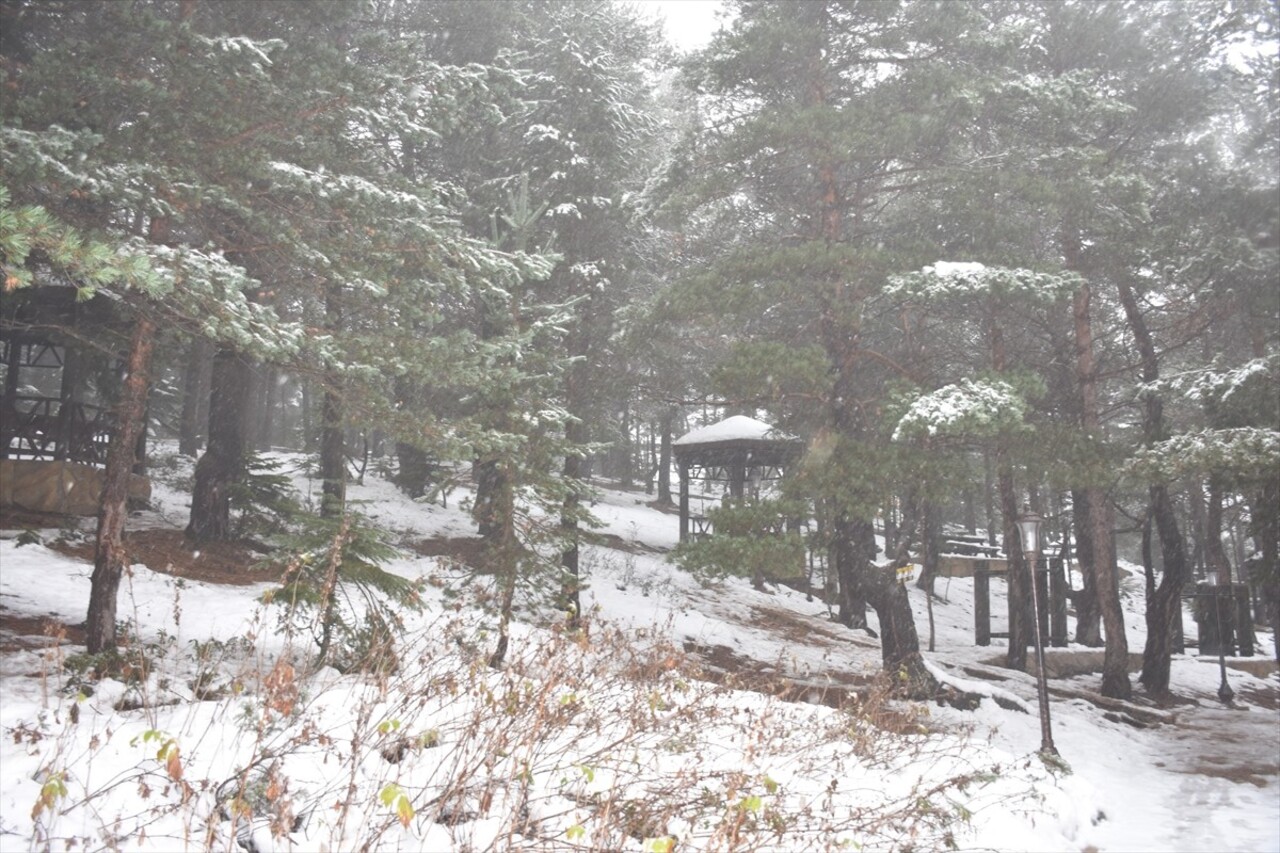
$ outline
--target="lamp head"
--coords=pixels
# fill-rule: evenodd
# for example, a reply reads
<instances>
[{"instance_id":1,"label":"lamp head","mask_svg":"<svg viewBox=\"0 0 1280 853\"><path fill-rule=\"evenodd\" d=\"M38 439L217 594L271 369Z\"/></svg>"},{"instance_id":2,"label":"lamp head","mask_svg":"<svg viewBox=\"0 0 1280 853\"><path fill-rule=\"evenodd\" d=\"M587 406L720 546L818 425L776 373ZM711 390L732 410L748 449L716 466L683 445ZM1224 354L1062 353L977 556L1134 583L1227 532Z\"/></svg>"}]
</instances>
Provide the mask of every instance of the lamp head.
<instances>
[{"instance_id":1,"label":"lamp head","mask_svg":"<svg viewBox=\"0 0 1280 853\"><path fill-rule=\"evenodd\" d=\"M1039 529L1043 520L1040 516L1032 512L1027 508L1016 522L1022 543L1024 553L1033 553L1039 551Z\"/></svg>"}]
</instances>

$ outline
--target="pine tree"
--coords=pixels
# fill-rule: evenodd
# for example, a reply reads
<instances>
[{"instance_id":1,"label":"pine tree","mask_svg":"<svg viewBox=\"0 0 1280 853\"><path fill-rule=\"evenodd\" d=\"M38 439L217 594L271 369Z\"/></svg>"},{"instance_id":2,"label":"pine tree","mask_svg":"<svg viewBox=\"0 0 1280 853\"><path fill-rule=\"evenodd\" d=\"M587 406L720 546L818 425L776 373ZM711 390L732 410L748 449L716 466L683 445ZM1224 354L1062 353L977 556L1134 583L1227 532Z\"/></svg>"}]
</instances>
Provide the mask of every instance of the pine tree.
<instances>
[{"instance_id":1,"label":"pine tree","mask_svg":"<svg viewBox=\"0 0 1280 853\"><path fill-rule=\"evenodd\" d=\"M472 387L487 382L490 360L469 336L439 334L435 304L444 298L469 299L474 292L501 291L548 272L545 261L516 252L503 252L463 232L446 186L406 177L384 129L431 138L433 122L449 114L453 97L484 88L483 69L446 70L418 58L410 44L386 40L381 31L361 31L349 4L188 4L175 11L164 3L59 5L31 63L15 68L16 95L6 100L2 154L14 201L46 200L62 222L84 228L126 258L150 258L157 284L134 300L144 313L161 310L193 332L218 341L229 358L266 357L325 375L333 433L352 388L360 388L371 413L393 409L387 390L395 375L451 376ZM244 461L242 438L219 450L224 458L192 504L217 516L205 534L226 535L227 494ZM260 300L267 290L299 306L299 312L321 334L305 334L299 323L282 323ZM44 258L25 252L5 269L16 287L37 278ZM341 452L331 447L327 512L340 515ZM127 275L89 271L106 279L72 278L81 289L128 288ZM370 69L358 60L377 51L389 62ZM387 347L399 335L415 343L400 352Z\"/></svg>"},{"instance_id":2,"label":"pine tree","mask_svg":"<svg viewBox=\"0 0 1280 853\"><path fill-rule=\"evenodd\" d=\"M862 624L863 600L874 606L880 619L885 668L915 689L927 690L932 680L921 662L905 590L890 571L876 568L872 519L893 480L883 447L888 438L875 411L888 381L900 375L881 348L884 327L876 324L877 297L889 272L916 267L919 256L887 228L898 205L947 162L948 136L963 115L928 108L953 96L964 104L965 76L946 67L947 60L970 49L953 35L964 30L973 11L967 5L834 2L787 4L739 2L732 29L718 37L693 66L705 113L717 116L716 124L702 133L694 168L705 173L685 208L691 216L737 222L739 235L706 269L686 282L685 309L734 318L743 337L795 343L813 341L824 365L823 414L807 423L816 450L798 476L827 509L831 558L840 585L840 619L850 625Z\"/></svg>"}]
</instances>

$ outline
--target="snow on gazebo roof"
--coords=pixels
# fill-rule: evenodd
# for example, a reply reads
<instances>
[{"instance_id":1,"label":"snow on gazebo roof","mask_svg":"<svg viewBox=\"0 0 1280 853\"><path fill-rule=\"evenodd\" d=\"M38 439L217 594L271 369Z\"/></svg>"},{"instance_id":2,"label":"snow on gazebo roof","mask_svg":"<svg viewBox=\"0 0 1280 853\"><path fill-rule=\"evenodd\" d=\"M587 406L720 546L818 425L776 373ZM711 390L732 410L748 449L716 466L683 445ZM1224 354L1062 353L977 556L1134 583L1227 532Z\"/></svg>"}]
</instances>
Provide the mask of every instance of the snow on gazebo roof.
<instances>
[{"instance_id":1,"label":"snow on gazebo roof","mask_svg":"<svg viewBox=\"0 0 1280 853\"><path fill-rule=\"evenodd\" d=\"M728 442L795 442L795 437L781 432L764 422L747 416L737 415L709 425L695 429L674 441L674 446L687 447L716 444Z\"/></svg>"}]
</instances>

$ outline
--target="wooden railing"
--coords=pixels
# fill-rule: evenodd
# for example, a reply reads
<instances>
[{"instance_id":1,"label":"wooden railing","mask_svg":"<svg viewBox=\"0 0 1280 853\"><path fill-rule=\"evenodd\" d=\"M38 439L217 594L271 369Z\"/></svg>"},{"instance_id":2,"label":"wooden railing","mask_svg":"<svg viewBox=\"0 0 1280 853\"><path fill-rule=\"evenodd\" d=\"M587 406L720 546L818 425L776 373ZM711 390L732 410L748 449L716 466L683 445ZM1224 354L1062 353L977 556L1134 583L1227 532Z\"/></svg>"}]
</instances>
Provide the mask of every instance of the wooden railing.
<instances>
[{"instance_id":1,"label":"wooden railing","mask_svg":"<svg viewBox=\"0 0 1280 853\"><path fill-rule=\"evenodd\" d=\"M82 403L62 401L56 398L25 395L0 396L0 458L70 461L104 466L109 438L114 423L111 413L100 407Z\"/></svg>"}]
</instances>

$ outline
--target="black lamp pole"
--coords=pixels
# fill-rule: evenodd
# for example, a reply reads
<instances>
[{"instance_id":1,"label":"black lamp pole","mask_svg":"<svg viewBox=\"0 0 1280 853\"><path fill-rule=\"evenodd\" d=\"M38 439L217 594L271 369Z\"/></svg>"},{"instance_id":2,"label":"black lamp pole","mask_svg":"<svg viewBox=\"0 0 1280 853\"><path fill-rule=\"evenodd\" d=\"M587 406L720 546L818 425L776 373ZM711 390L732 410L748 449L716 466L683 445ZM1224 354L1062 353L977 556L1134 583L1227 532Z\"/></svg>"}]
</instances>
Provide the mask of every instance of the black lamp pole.
<instances>
[{"instance_id":1,"label":"black lamp pole","mask_svg":"<svg viewBox=\"0 0 1280 853\"><path fill-rule=\"evenodd\" d=\"M1043 641L1040 626L1039 607L1036 577L1039 547L1038 536L1042 518L1028 510L1018 519L1017 523L1023 544L1023 550L1030 569L1030 582L1034 612L1033 620L1037 669L1038 695L1041 732L1041 753L1059 756L1052 736Z\"/></svg>"}]
</instances>

